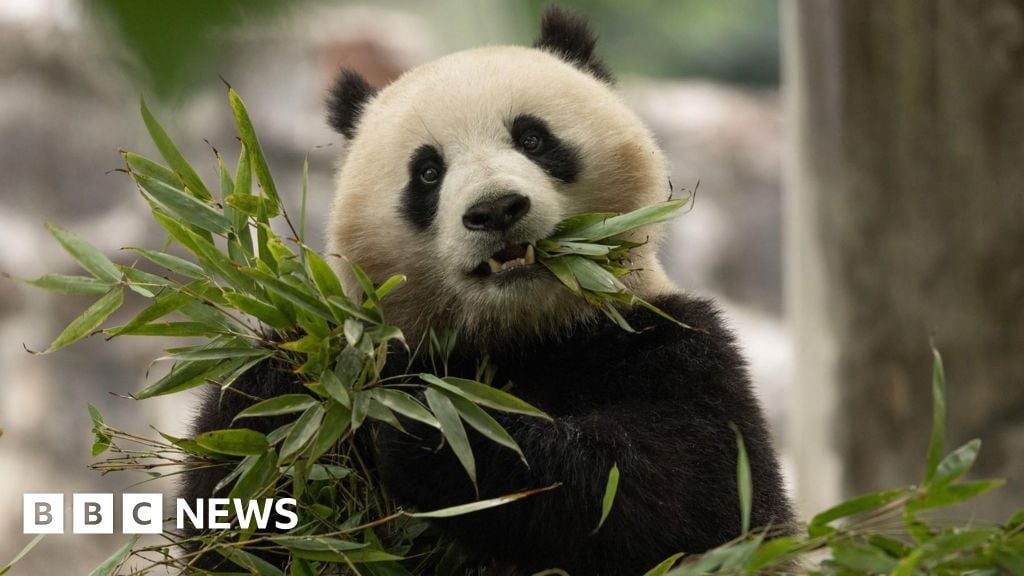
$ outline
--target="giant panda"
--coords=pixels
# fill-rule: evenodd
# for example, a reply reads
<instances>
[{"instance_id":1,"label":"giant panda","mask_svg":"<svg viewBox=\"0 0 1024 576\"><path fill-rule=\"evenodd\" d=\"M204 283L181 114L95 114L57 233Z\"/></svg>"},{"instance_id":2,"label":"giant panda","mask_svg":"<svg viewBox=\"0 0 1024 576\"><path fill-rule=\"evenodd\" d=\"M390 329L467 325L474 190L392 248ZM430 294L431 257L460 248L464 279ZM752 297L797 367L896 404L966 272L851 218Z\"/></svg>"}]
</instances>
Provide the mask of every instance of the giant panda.
<instances>
[{"instance_id":1,"label":"giant panda","mask_svg":"<svg viewBox=\"0 0 1024 576\"><path fill-rule=\"evenodd\" d=\"M557 484L557 489L492 509L437 521L436 525L493 573L522 575L557 567L577 576L642 574L675 552L704 552L741 534L734 425L745 441L753 479L752 526L785 530L794 521L766 424L751 386L743 356L713 303L673 287L656 258L658 229L644 231L648 242L633 253L636 272L625 278L632 291L692 328L683 328L640 307L621 311L637 333L623 331L565 288L534 257L532 243L551 234L558 221L581 212L626 212L667 198L670 186L666 162L651 134L615 91L611 74L595 53L595 36L585 21L567 11L548 9L534 47L491 46L455 53L413 69L377 92L353 70L342 71L328 96L329 122L347 141L347 152L337 174L335 201L327 223L327 247L347 290L356 295L360 287L348 263L358 264L376 282L401 272L408 283L388 297L386 317L413 342L433 329L458 335L448 372L469 377L484 355L496 370L495 381L552 416L553 420L494 413L524 451L526 464L510 451L479 436L472 437L478 472L478 494L458 461L433 429L379 430L372 452L387 491L405 507L430 510ZM210 395L202 405L195 432L230 426L232 416L255 399L301 389L289 375L264 366L235 382L242 395ZM618 492L607 521L595 533L608 474L614 464L621 470ZM208 497L218 477L207 471L186 475L185 497Z\"/></svg>"}]
</instances>

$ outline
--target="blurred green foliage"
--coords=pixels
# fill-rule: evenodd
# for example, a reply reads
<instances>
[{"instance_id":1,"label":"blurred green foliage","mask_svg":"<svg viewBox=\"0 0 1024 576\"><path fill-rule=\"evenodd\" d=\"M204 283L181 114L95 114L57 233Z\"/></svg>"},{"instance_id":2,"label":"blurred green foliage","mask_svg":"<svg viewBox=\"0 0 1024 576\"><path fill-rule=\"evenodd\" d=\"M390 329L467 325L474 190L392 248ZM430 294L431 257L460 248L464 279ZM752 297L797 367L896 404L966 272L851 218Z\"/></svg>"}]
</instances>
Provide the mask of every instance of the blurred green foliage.
<instances>
[{"instance_id":1,"label":"blurred green foliage","mask_svg":"<svg viewBox=\"0 0 1024 576\"><path fill-rule=\"evenodd\" d=\"M85 6L93 24L102 27L120 61L133 72L140 81L163 98L182 96L197 82L215 75L218 63L222 61L225 33L258 20L283 15L288 10L304 4L303 0L86 0Z\"/></svg>"},{"instance_id":2,"label":"blurred green foliage","mask_svg":"<svg viewBox=\"0 0 1024 576\"><path fill-rule=\"evenodd\" d=\"M777 85L779 78L779 10L777 1L721 0L567 0L557 3L589 17L600 36L600 50L620 75L643 75L659 77L697 76L750 85ZM213 81L230 47L230 32L262 21L284 18L316 4L366 4L349 0L85 0L91 24L100 26L116 57L133 73L140 85L167 100L184 96L199 83ZM434 26L447 51L487 42L510 41L529 44L536 35L541 14L550 0L489 0L481 3L449 0L390 0L373 5L415 13Z\"/></svg>"},{"instance_id":3,"label":"blurred green foliage","mask_svg":"<svg viewBox=\"0 0 1024 576\"><path fill-rule=\"evenodd\" d=\"M775 0L638 0L625 2L620 0L569 0L557 3L586 15L599 35L599 50L616 72L661 77L699 76L747 85L777 85L779 81L779 3ZM547 0L527 0L529 7L527 39L535 35L540 15L551 2Z\"/></svg>"}]
</instances>

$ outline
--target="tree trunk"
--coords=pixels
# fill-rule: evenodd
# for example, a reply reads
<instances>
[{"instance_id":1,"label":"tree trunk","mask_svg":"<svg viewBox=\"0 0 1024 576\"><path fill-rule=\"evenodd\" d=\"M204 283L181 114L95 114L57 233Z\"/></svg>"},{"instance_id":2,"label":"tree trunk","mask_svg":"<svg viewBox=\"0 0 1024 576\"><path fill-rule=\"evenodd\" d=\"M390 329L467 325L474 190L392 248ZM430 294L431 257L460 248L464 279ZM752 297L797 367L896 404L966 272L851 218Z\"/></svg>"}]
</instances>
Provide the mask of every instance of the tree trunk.
<instances>
[{"instance_id":1,"label":"tree trunk","mask_svg":"<svg viewBox=\"0 0 1024 576\"><path fill-rule=\"evenodd\" d=\"M835 498L919 481L923 473L930 423L930 338L945 358L949 401L948 450L976 436L985 441L974 475L1010 477L1008 487L978 501L978 511L986 518L1004 519L1011 506L1024 506L1024 0L815 0L787 2L785 59L790 162L788 173L787 305L796 335L797 376L793 436L801 504L811 513Z\"/></svg>"}]
</instances>

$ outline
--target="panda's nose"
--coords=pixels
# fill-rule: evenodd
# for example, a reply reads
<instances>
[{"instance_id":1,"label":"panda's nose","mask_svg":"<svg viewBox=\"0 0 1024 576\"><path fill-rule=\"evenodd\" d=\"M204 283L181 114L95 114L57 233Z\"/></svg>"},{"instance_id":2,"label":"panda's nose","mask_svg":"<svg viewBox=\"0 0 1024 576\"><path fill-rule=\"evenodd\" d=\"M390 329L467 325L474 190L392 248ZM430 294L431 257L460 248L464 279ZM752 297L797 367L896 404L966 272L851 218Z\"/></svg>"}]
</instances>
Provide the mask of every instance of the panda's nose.
<instances>
[{"instance_id":1,"label":"panda's nose","mask_svg":"<svg viewBox=\"0 0 1024 576\"><path fill-rule=\"evenodd\" d=\"M470 207L464 214L462 218L465 228L474 231L505 231L521 219L529 212L531 204L529 198L517 193L508 193L501 196L477 202Z\"/></svg>"}]
</instances>

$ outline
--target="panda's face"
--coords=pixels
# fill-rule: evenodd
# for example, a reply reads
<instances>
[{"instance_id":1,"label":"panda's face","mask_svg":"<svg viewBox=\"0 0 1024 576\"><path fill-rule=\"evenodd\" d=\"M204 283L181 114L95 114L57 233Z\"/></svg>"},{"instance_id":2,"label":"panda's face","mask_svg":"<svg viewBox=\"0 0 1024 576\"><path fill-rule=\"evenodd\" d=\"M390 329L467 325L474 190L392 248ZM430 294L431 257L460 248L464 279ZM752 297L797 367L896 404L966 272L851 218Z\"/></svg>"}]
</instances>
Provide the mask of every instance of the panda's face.
<instances>
[{"instance_id":1,"label":"panda's face","mask_svg":"<svg viewBox=\"0 0 1024 576\"><path fill-rule=\"evenodd\" d=\"M648 131L604 81L542 50L514 47L490 47L454 54L413 70L370 99L359 116L358 125L338 177L336 201L328 228L330 250L359 265L377 282L398 273L407 275L409 284L393 294L385 309L390 321L415 334L429 327L454 327L475 338L518 337L561 329L567 321L588 315L589 309L535 260L534 242L551 234L559 221L578 212L624 212L666 198L668 185L662 158ZM660 286L664 276L649 251L641 251L635 264L646 270L633 279L639 288ZM338 270L353 284L344 264Z\"/></svg>"}]
</instances>

